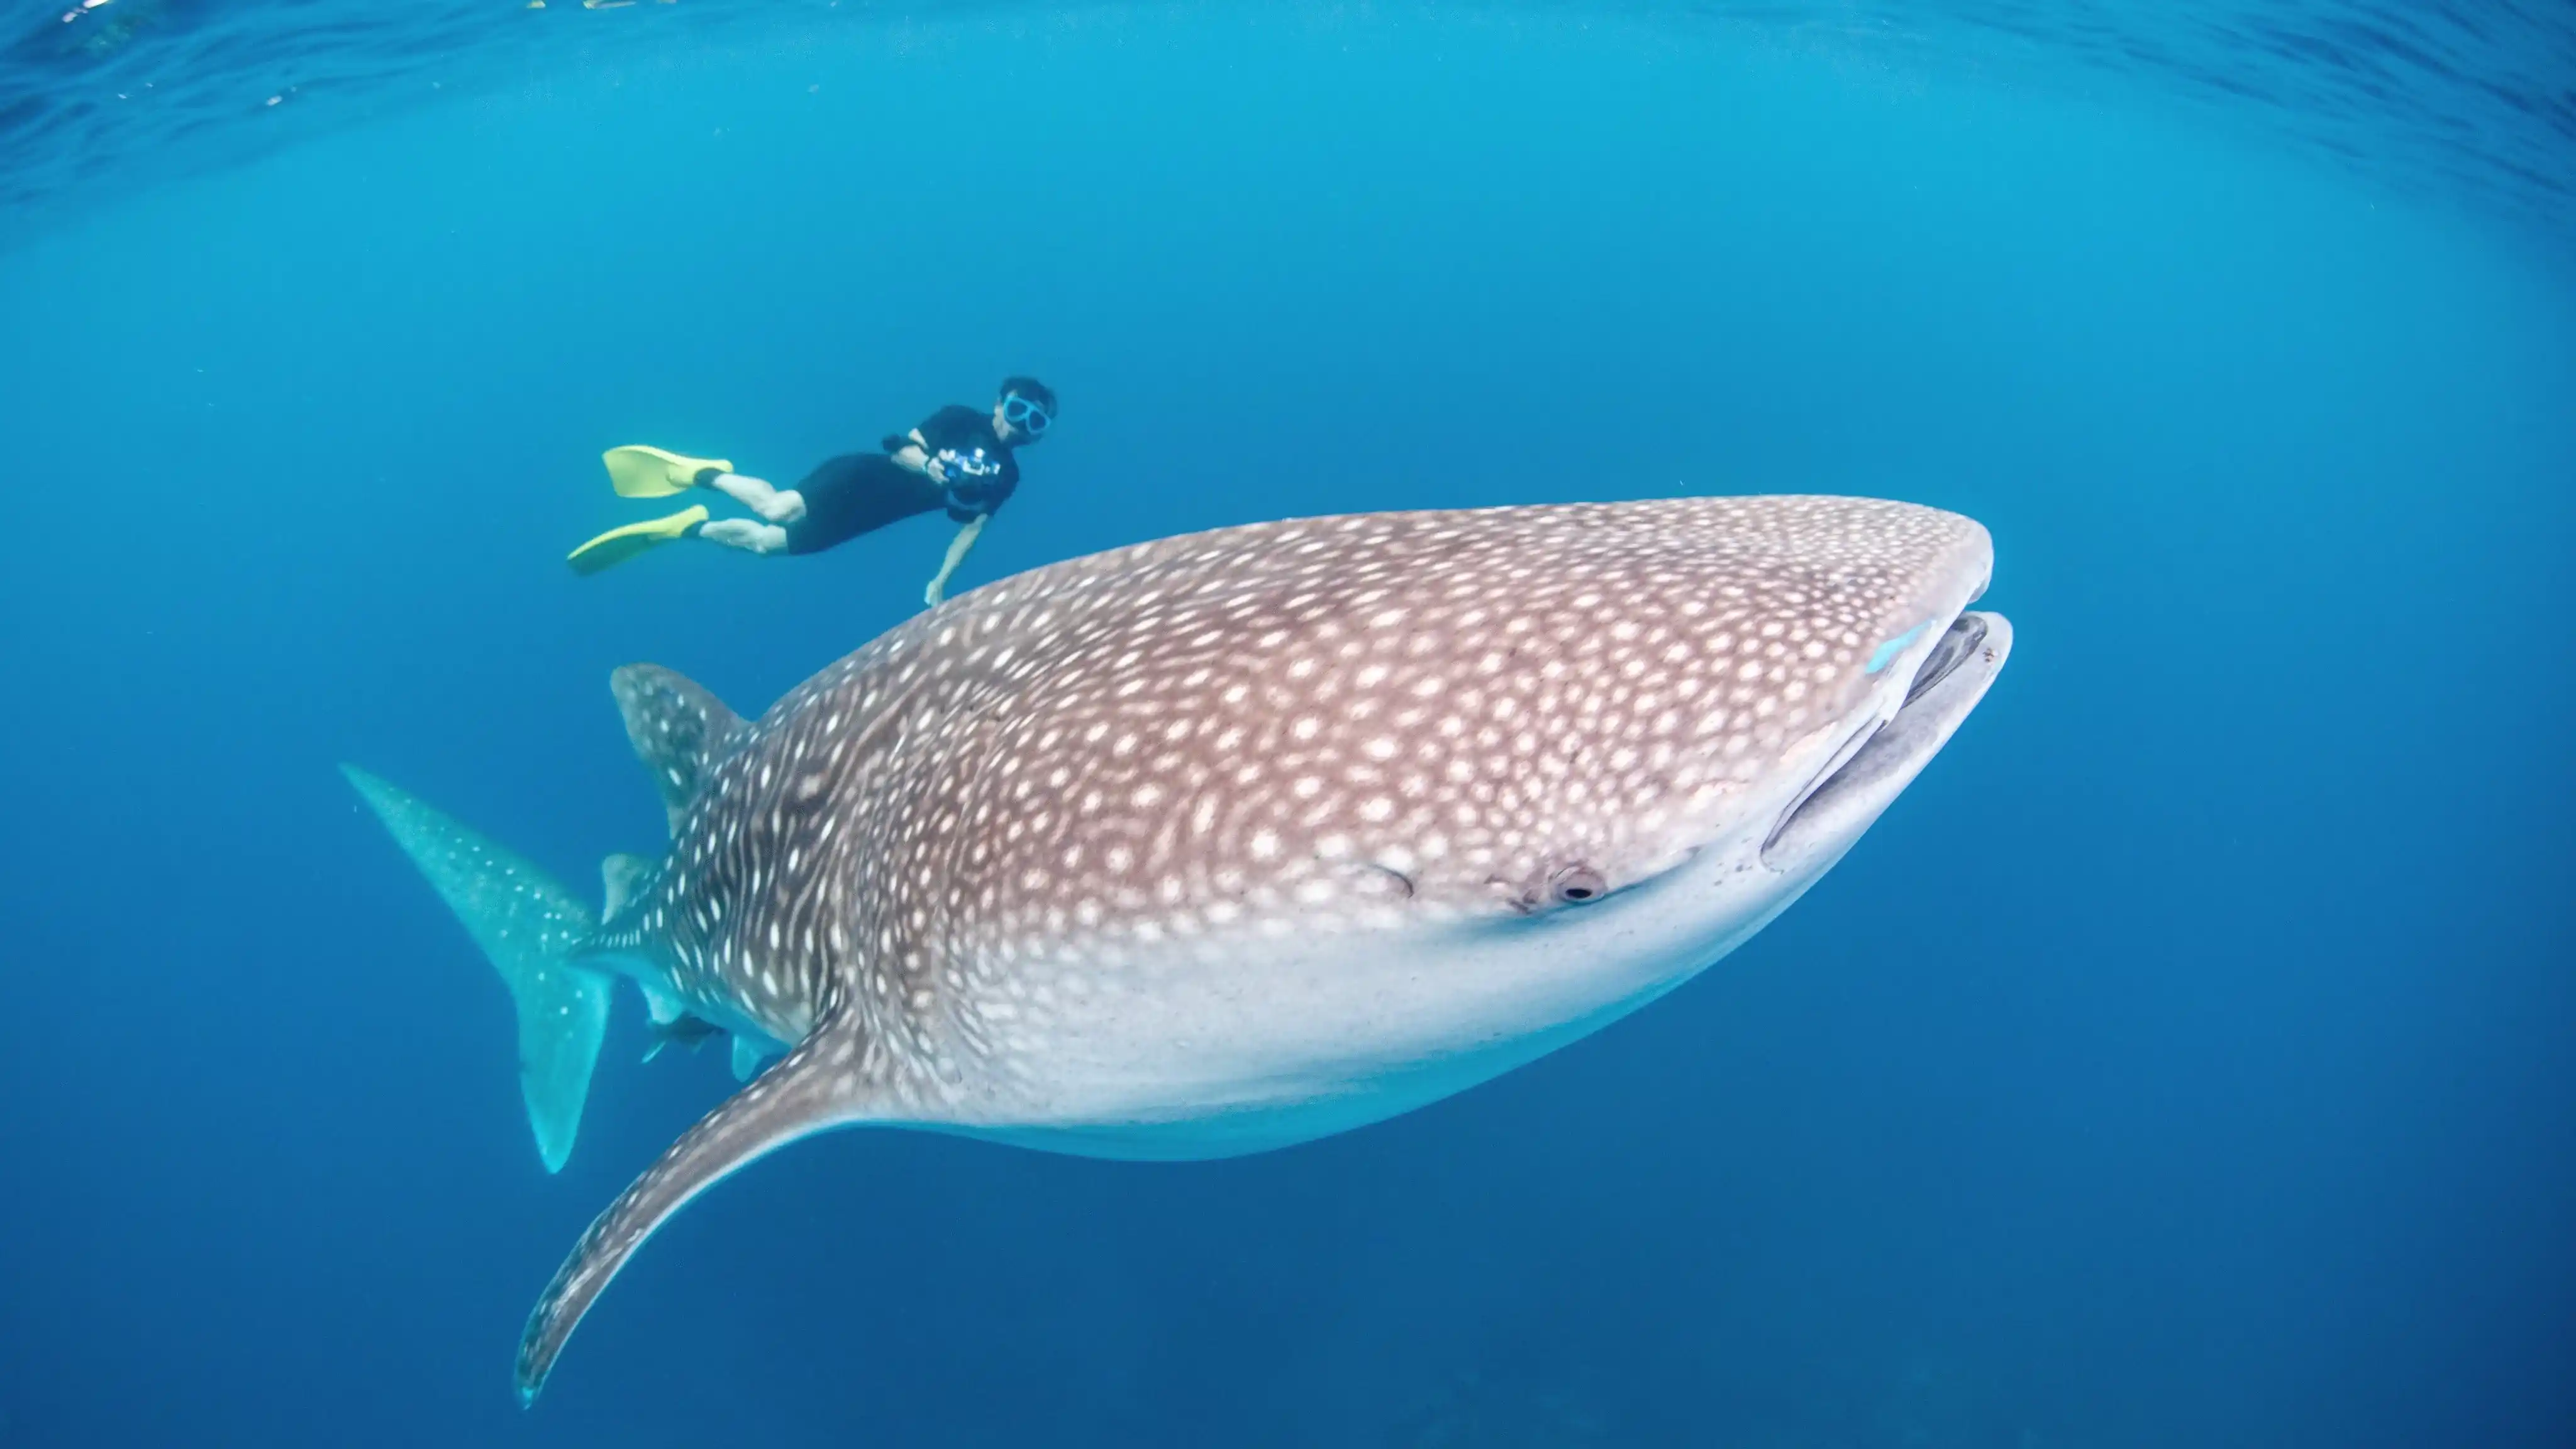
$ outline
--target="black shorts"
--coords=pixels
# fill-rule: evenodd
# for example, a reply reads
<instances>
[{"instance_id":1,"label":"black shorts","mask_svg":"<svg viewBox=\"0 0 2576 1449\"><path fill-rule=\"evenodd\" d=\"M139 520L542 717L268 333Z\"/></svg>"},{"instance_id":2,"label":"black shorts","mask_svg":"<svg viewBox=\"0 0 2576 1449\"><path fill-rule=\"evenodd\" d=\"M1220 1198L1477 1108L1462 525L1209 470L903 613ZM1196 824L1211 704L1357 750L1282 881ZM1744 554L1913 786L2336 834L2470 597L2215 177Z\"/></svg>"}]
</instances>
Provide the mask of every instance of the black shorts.
<instances>
[{"instance_id":1,"label":"black shorts","mask_svg":"<svg viewBox=\"0 0 2576 1449\"><path fill-rule=\"evenodd\" d=\"M805 514L785 527L790 554L815 553L902 519L941 508L946 504L941 488L925 476L902 467L884 454L843 455L823 462L795 487L805 502Z\"/></svg>"}]
</instances>

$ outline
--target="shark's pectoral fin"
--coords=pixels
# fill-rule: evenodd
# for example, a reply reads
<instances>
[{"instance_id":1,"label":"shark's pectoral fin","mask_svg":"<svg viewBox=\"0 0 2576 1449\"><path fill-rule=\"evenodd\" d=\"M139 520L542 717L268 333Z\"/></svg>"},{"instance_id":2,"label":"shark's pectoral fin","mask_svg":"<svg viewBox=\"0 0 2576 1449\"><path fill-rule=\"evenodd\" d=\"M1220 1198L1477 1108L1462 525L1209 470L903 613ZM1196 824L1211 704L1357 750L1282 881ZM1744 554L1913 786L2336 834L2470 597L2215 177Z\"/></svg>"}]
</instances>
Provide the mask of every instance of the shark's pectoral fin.
<instances>
[{"instance_id":1,"label":"shark's pectoral fin","mask_svg":"<svg viewBox=\"0 0 2576 1449\"><path fill-rule=\"evenodd\" d=\"M587 1309L631 1254L666 1220L706 1188L755 1159L796 1139L851 1122L862 1116L866 1093L856 1073L862 1047L857 1026L829 1018L784 1058L686 1132L592 1223L540 1298L523 1333L515 1374L522 1403L533 1402L563 1345Z\"/></svg>"},{"instance_id":2,"label":"shark's pectoral fin","mask_svg":"<svg viewBox=\"0 0 2576 1449\"><path fill-rule=\"evenodd\" d=\"M757 1071L764 1054L762 1048L744 1037L735 1036L731 1044L731 1069L737 1081L749 1081Z\"/></svg>"}]
</instances>

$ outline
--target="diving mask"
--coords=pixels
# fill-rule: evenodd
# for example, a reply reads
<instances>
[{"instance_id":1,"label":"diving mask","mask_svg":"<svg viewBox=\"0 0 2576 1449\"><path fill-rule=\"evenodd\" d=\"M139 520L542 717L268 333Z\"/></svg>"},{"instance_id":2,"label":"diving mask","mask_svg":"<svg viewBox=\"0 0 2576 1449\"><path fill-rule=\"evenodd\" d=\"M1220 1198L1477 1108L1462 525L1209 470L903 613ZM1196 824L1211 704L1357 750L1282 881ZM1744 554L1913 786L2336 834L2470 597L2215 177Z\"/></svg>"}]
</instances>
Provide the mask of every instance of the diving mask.
<instances>
[{"instance_id":1,"label":"diving mask","mask_svg":"<svg viewBox=\"0 0 2576 1449\"><path fill-rule=\"evenodd\" d=\"M1026 434L1033 439L1043 436L1053 422L1053 414L1044 406L1015 392L1006 395L1003 402L1003 419L1012 428Z\"/></svg>"}]
</instances>

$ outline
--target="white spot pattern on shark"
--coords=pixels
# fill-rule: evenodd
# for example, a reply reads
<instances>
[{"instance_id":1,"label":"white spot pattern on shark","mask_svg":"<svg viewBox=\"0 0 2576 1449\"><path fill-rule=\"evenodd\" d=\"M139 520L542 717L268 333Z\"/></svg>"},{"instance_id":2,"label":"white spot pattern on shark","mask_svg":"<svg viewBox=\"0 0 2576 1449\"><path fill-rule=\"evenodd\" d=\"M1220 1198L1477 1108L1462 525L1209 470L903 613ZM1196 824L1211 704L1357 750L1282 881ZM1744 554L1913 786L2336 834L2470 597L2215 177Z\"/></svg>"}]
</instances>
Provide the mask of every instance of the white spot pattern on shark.
<instances>
[{"instance_id":1,"label":"white spot pattern on shark","mask_svg":"<svg viewBox=\"0 0 2576 1449\"><path fill-rule=\"evenodd\" d=\"M956 598L826 668L748 724L691 682L648 665L616 672L629 735L669 806L674 841L657 871L617 867L621 906L600 929L557 915L552 971L627 973L688 1018L793 1049L676 1145L596 1222L532 1316L519 1367L532 1396L578 1317L630 1250L694 1193L763 1151L835 1125L896 1122L1099 1156L1203 1157L1275 1147L1378 1119L1473 1084L1630 1011L1740 944L1824 871L1946 740L2000 668L2010 630L1991 615L1965 615L1992 562L1983 528L1935 509L1862 499L1776 496L1359 516L1221 529L1051 565ZM379 783L370 797L404 843L409 800ZM1943 681L1915 678L1938 650Z\"/></svg>"}]
</instances>

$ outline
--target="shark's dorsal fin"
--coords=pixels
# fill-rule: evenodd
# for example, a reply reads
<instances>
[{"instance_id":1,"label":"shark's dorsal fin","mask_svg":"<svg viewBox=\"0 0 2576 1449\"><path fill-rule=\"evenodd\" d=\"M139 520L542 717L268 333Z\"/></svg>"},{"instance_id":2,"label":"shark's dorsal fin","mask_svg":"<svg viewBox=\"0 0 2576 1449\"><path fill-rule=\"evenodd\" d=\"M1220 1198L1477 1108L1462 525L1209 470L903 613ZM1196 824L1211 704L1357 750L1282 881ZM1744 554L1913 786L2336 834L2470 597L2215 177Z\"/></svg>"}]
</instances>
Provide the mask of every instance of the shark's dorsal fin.
<instances>
[{"instance_id":1,"label":"shark's dorsal fin","mask_svg":"<svg viewBox=\"0 0 2576 1449\"><path fill-rule=\"evenodd\" d=\"M861 1029L849 1017L831 1016L790 1053L686 1132L590 1225L539 1300L524 1330L515 1377L522 1403L532 1402L566 1341L584 1313L633 1252L669 1217L709 1186L761 1156L799 1138L863 1119L868 1092L855 1065L862 1057Z\"/></svg>"},{"instance_id":2,"label":"shark's dorsal fin","mask_svg":"<svg viewBox=\"0 0 2576 1449\"><path fill-rule=\"evenodd\" d=\"M706 689L674 671L650 664L633 664L614 670L611 682L632 746L651 774L661 796L674 834L715 766L733 750L746 727L740 717Z\"/></svg>"},{"instance_id":3,"label":"shark's dorsal fin","mask_svg":"<svg viewBox=\"0 0 2576 1449\"><path fill-rule=\"evenodd\" d=\"M615 920L637 897L653 870L652 862L638 855L619 853L606 856L602 861L603 905L600 920L605 923Z\"/></svg>"}]
</instances>

